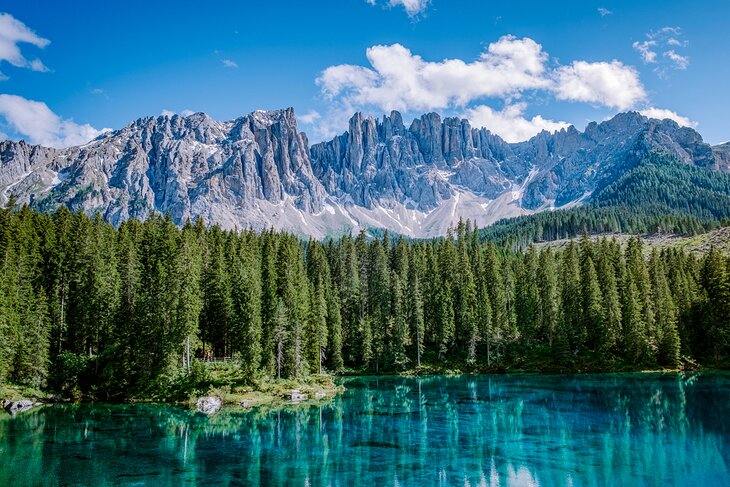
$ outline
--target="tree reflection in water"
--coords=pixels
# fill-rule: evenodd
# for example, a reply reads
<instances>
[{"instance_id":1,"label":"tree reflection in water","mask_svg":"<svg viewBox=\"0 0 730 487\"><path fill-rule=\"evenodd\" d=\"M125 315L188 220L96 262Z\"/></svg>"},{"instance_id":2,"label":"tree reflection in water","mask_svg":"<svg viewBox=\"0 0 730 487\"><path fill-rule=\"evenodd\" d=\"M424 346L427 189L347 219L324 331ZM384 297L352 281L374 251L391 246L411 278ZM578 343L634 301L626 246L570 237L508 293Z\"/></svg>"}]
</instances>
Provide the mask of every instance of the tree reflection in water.
<instances>
[{"instance_id":1,"label":"tree reflection in water","mask_svg":"<svg viewBox=\"0 0 730 487\"><path fill-rule=\"evenodd\" d=\"M635 375L557 376L525 375L410 378L390 377L348 379L345 394L324 405L298 405L281 411L225 411L210 418L173 406L145 405L67 405L44 408L0 421L0 485L206 485L419 485L500 486L523 485L730 485L727 460L730 456L730 376L722 374L696 376Z\"/></svg>"}]
</instances>

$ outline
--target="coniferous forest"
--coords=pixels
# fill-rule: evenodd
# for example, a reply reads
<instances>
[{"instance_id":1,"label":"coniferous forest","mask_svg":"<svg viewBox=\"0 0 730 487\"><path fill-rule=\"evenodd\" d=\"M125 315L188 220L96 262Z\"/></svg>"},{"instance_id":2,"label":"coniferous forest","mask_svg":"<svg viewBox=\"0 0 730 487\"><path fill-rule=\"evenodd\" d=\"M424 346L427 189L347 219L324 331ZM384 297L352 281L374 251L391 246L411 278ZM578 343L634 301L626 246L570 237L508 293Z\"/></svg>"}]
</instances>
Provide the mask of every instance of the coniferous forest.
<instances>
[{"instance_id":1,"label":"coniferous forest","mask_svg":"<svg viewBox=\"0 0 730 487\"><path fill-rule=\"evenodd\" d=\"M484 241L468 222L459 224L447 237L425 241L360 235L319 242L276 231L226 231L198 222L179 228L168 218L153 216L144 222L131 220L116 228L97 217L73 214L63 207L51 215L24 208L0 210L0 381L106 399L143 396L195 375L204 359L227 357L239 362L246 379L303 377L312 374L350 370L366 373L388 373L430 367L468 371L538 370L619 370L694 365L723 366L730 350L730 260L714 249L699 257L676 249L650 250L636 237L623 246L614 240L584 238L558 251L547 246L516 251Z\"/></svg>"}]
</instances>

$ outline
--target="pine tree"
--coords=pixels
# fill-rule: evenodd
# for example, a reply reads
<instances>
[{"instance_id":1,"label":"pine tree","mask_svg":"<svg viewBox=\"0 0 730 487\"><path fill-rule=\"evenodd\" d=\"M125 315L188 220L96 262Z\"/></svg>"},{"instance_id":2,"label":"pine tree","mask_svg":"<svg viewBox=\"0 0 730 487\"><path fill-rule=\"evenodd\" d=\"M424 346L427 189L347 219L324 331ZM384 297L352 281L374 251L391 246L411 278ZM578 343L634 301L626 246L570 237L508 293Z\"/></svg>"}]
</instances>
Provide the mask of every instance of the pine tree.
<instances>
[{"instance_id":1,"label":"pine tree","mask_svg":"<svg viewBox=\"0 0 730 487\"><path fill-rule=\"evenodd\" d=\"M727 263L718 250L713 246L705 257L701 273L701 281L704 294L704 298L702 303L703 339L700 340L706 353L716 362L720 361L726 354L730 345L730 283L728 278Z\"/></svg>"},{"instance_id":2,"label":"pine tree","mask_svg":"<svg viewBox=\"0 0 730 487\"><path fill-rule=\"evenodd\" d=\"M491 366L492 354L492 349L489 344L494 344L495 351L502 345L509 326L509 317L505 285L501 268L502 264L497 254L496 246L490 242L484 252L484 284L488 292L492 316L490 333L485 337L487 348L487 356L488 366Z\"/></svg>"},{"instance_id":3,"label":"pine tree","mask_svg":"<svg viewBox=\"0 0 730 487\"><path fill-rule=\"evenodd\" d=\"M407 310L406 313L407 319L413 330L412 333L414 340L417 367L421 367L421 358L424 351L424 340L425 328L423 304L419 274L420 263L416 252L411 252L411 260L409 264L407 292L406 301Z\"/></svg>"},{"instance_id":4,"label":"pine tree","mask_svg":"<svg viewBox=\"0 0 730 487\"><path fill-rule=\"evenodd\" d=\"M259 251L259 245L253 233L245 233L239 237L233 256L233 264L230 269L233 313L232 326L232 351L239 352L244 373L249 379L255 377L260 371L263 351L262 344L262 298L261 265Z\"/></svg>"},{"instance_id":5,"label":"pine tree","mask_svg":"<svg viewBox=\"0 0 730 487\"><path fill-rule=\"evenodd\" d=\"M657 358L659 363L663 365L676 366L680 363L680 341L677 326L677 309L672 297L663 260L655 248L652 252L649 266L654 304L654 315L656 319L656 323L658 338L658 349Z\"/></svg>"},{"instance_id":6,"label":"pine tree","mask_svg":"<svg viewBox=\"0 0 730 487\"><path fill-rule=\"evenodd\" d=\"M656 327L655 321L653 301L651 285L648 271L643 254L643 244L638 237L629 240L626 252L627 271L636 287L638 301L641 312L644 329L643 335L646 337L646 347L647 359L651 360L655 357L658 347L659 338Z\"/></svg>"},{"instance_id":7,"label":"pine tree","mask_svg":"<svg viewBox=\"0 0 730 487\"><path fill-rule=\"evenodd\" d=\"M479 332L477 320L477 289L465 237L466 226L465 224L459 239L458 258L458 265L460 270L459 277L456 281L458 289L457 295L456 318L457 342L465 346L467 353L467 363L473 365L476 361L477 346L479 341Z\"/></svg>"},{"instance_id":8,"label":"pine tree","mask_svg":"<svg viewBox=\"0 0 730 487\"><path fill-rule=\"evenodd\" d=\"M288 312L285 305L279 300L274 318L273 329L273 343L275 347L275 351L274 355L275 359L276 378L280 379L284 370L286 357L287 336L289 328L288 319Z\"/></svg>"},{"instance_id":9,"label":"pine tree","mask_svg":"<svg viewBox=\"0 0 730 487\"><path fill-rule=\"evenodd\" d=\"M537 283L538 269L538 260L536 252L533 246L530 246L523 259L519 262L517 271L515 297L515 310L522 343L528 346L532 344L538 332L536 328L538 324L539 298L539 291Z\"/></svg>"},{"instance_id":10,"label":"pine tree","mask_svg":"<svg viewBox=\"0 0 730 487\"><path fill-rule=\"evenodd\" d=\"M309 362L312 366L312 371L321 374L323 369L328 338L328 305L327 300L328 284L330 279L327 261L321 244L310 240L307 253L307 263L311 294L310 295L310 327L309 331L310 351Z\"/></svg>"},{"instance_id":11,"label":"pine tree","mask_svg":"<svg viewBox=\"0 0 730 487\"><path fill-rule=\"evenodd\" d=\"M201 337L203 341L203 351L206 347L206 343L210 345L210 352L215 356L230 356L232 352L228 338L229 338L233 325L234 315L234 305L232 297L232 286L228 260L226 256L226 237L219 228L213 227L208 234L207 251L207 261L203 273L203 305L200 322Z\"/></svg>"},{"instance_id":12,"label":"pine tree","mask_svg":"<svg viewBox=\"0 0 730 487\"><path fill-rule=\"evenodd\" d=\"M539 263L539 268L537 276L537 281L539 292L538 327L541 333L542 339L550 345L554 343L560 317L560 303L558 282L558 278L554 254L549 246L540 252Z\"/></svg>"},{"instance_id":13,"label":"pine tree","mask_svg":"<svg viewBox=\"0 0 730 487\"><path fill-rule=\"evenodd\" d=\"M452 238L450 235L439 245L437 265L441 272L439 289L436 296L438 331L438 353L439 359L444 360L452 347L455 336L454 289L454 271L456 264L456 251L454 247Z\"/></svg>"},{"instance_id":14,"label":"pine tree","mask_svg":"<svg viewBox=\"0 0 730 487\"><path fill-rule=\"evenodd\" d=\"M391 349L392 362L395 368L403 371L408 363L408 358L405 351L407 345L409 345L409 334L408 323L406 318L405 301L401 279L397 272L394 270L391 276L391 300L392 298L390 323Z\"/></svg>"},{"instance_id":15,"label":"pine tree","mask_svg":"<svg viewBox=\"0 0 730 487\"><path fill-rule=\"evenodd\" d=\"M368 305L368 315L371 319L372 347L376 370L382 366L384 357L388 352L386 348L386 336L391 312L390 283L390 273L387 255L384 248L387 243L382 243L376 239L370 246L370 254L368 270L368 295L367 299Z\"/></svg>"},{"instance_id":16,"label":"pine tree","mask_svg":"<svg viewBox=\"0 0 730 487\"><path fill-rule=\"evenodd\" d=\"M579 258L575 244L571 241L562 255L561 272L562 287L561 300L561 327L565 334L568 345L572 350L579 350L584 347L587 336L587 330L584 328L585 322L582 318L581 287Z\"/></svg>"},{"instance_id":17,"label":"pine tree","mask_svg":"<svg viewBox=\"0 0 730 487\"><path fill-rule=\"evenodd\" d=\"M275 371L276 353L274 341L274 332L279 301L278 295L276 267L277 251L272 231L264 231L259 239L261 243L261 315L262 337L262 353L261 364L266 374L273 375Z\"/></svg>"},{"instance_id":18,"label":"pine tree","mask_svg":"<svg viewBox=\"0 0 730 487\"><path fill-rule=\"evenodd\" d=\"M327 323L329 335L329 353L331 368L336 372L343 369L344 363L342 350L343 346L342 321L341 314L340 293L336 283L331 283L327 295Z\"/></svg>"},{"instance_id":19,"label":"pine tree","mask_svg":"<svg viewBox=\"0 0 730 487\"><path fill-rule=\"evenodd\" d=\"M603 313L602 328L596 338L596 347L598 352L603 355L615 350L618 339L621 333L621 303L618 288L615 269L610 259L609 250L605 241L598 259L598 266L597 270L600 284L600 292L602 297L603 309Z\"/></svg>"},{"instance_id":20,"label":"pine tree","mask_svg":"<svg viewBox=\"0 0 730 487\"><path fill-rule=\"evenodd\" d=\"M582 316L584 322L583 326L587 331L590 340L590 344L594 350L601 351L605 349L603 342L606 338L606 328L603 310L603 301L597 273L592 258L588 255L584 261L582 266L583 268L581 278Z\"/></svg>"}]
</instances>

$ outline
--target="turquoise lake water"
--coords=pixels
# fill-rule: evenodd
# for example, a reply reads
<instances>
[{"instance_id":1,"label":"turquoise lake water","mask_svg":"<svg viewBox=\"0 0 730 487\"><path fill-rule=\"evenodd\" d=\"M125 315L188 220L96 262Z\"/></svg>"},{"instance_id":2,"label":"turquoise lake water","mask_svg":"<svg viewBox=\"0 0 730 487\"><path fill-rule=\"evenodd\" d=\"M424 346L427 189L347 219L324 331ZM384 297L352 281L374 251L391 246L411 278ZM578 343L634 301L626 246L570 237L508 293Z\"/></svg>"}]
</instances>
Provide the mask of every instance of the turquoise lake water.
<instances>
[{"instance_id":1,"label":"turquoise lake water","mask_svg":"<svg viewBox=\"0 0 730 487\"><path fill-rule=\"evenodd\" d=\"M347 393L323 406L300 405L280 412L223 412L210 418L171 406L70 405L46 407L10 418L0 416L0 486L90 485L165 486L169 485L406 486L730 486L730 374L687 375L631 375L559 376L525 375L410 378L363 378L346 381Z\"/></svg>"}]
</instances>

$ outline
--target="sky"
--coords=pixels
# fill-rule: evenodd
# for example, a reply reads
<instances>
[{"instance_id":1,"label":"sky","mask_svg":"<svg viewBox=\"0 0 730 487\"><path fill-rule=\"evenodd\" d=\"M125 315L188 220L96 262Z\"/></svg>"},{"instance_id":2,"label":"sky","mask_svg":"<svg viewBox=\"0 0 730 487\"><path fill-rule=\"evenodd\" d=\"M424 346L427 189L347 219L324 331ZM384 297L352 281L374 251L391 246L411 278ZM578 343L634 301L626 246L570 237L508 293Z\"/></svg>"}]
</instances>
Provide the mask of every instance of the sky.
<instances>
[{"instance_id":1,"label":"sky","mask_svg":"<svg viewBox=\"0 0 730 487\"><path fill-rule=\"evenodd\" d=\"M5 0L0 8L0 137L59 147L82 144L108 129L118 129L143 116L204 111L216 120L229 120L259 109L295 108L300 127L315 142L346 131L348 118L357 110L377 116L399 109L407 121L428 112L468 118L474 126L484 126L510 141L525 140L543 130L556 131L571 124L582 130L589 121L602 121L621 111L635 110L656 118L668 118L697 129L710 144L730 140L730 98L727 87L730 76L730 32L727 28L730 6L727 0L688 1L684 0L600 1L387 0L169 1L121 2Z\"/></svg>"}]
</instances>

